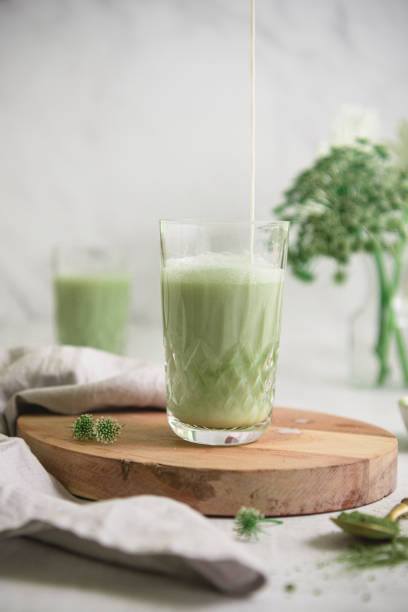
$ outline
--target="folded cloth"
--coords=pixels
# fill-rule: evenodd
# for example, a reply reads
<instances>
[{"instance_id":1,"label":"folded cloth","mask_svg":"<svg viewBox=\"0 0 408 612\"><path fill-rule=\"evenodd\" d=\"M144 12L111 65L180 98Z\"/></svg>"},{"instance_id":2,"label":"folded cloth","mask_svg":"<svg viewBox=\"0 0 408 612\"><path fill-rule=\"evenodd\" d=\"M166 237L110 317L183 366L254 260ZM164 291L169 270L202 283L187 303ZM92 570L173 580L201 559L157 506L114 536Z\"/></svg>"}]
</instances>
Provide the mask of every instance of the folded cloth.
<instances>
[{"instance_id":1,"label":"folded cloth","mask_svg":"<svg viewBox=\"0 0 408 612\"><path fill-rule=\"evenodd\" d=\"M41 348L31 349L23 347L0 352L0 414L3 413L3 423L0 423L0 431L14 436L16 420L19 412L27 405L40 406L52 412L63 414L75 414L100 410L128 407L154 407L165 408L166 403L163 368L91 348L64 346L50 346Z\"/></svg>"},{"instance_id":2,"label":"folded cloth","mask_svg":"<svg viewBox=\"0 0 408 612\"><path fill-rule=\"evenodd\" d=\"M220 531L213 523L186 505L164 497L145 495L99 502L85 502L74 497L42 467L23 440L0 434L0 537L27 536L105 561L187 579L197 579L225 593L244 596L265 584L266 578L260 566L241 544ZM6 431L15 432L15 422L20 408L32 405L65 414L117 407L165 407L163 369L92 349L68 347L48 347L39 349L16 349L0 353L0 412L4 410Z\"/></svg>"}]
</instances>

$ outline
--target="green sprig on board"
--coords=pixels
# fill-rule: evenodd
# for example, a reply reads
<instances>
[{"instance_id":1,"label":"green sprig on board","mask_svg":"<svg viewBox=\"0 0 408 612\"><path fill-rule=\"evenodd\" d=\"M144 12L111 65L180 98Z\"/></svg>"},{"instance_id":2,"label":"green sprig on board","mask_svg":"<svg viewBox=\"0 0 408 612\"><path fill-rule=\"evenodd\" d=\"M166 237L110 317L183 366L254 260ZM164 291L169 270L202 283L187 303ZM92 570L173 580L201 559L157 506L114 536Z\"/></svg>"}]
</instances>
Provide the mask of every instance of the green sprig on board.
<instances>
[{"instance_id":1,"label":"green sprig on board","mask_svg":"<svg viewBox=\"0 0 408 612\"><path fill-rule=\"evenodd\" d=\"M74 439L81 441L92 440L96 440L97 442L106 444L113 443L117 440L121 432L122 426L115 418L101 416L95 422L92 414L82 414L76 418L72 427Z\"/></svg>"},{"instance_id":2,"label":"green sprig on board","mask_svg":"<svg viewBox=\"0 0 408 612\"><path fill-rule=\"evenodd\" d=\"M109 417L105 417L101 416L103 417L98 418L95 424L95 437L97 442L107 444L115 442L119 436L121 432L122 427L117 420Z\"/></svg>"},{"instance_id":3,"label":"green sprig on board","mask_svg":"<svg viewBox=\"0 0 408 612\"><path fill-rule=\"evenodd\" d=\"M375 349L378 359L377 385L384 385L390 373L390 346L395 341L404 382L408 385L408 356L403 335L398 323L393 303L401 279L404 251L407 243L408 203L408 171L391 163L391 151L385 146L360 139L352 146L332 147L328 154L317 159L312 166L297 176L292 186L284 193L284 202L274 210L279 217L291 222L293 242L289 250L288 261L295 275L303 281L313 281L315 277L314 265L320 257L326 257L334 260L336 267L333 277L335 282L342 283L347 279L347 267L353 254L368 253L373 259L378 279L379 297L378 333Z\"/></svg>"},{"instance_id":4,"label":"green sprig on board","mask_svg":"<svg viewBox=\"0 0 408 612\"><path fill-rule=\"evenodd\" d=\"M83 441L92 439L95 437L94 424L94 420L92 414L83 414L76 418L72 427L73 433L73 437L77 440Z\"/></svg>"},{"instance_id":5,"label":"green sprig on board","mask_svg":"<svg viewBox=\"0 0 408 612\"><path fill-rule=\"evenodd\" d=\"M238 536L243 539L257 539L262 532L264 523L269 523L282 524L283 521L271 518L266 518L260 511L255 508L242 507L238 512L235 518L235 524L234 529Z\"/></svg>"}]
</instances>

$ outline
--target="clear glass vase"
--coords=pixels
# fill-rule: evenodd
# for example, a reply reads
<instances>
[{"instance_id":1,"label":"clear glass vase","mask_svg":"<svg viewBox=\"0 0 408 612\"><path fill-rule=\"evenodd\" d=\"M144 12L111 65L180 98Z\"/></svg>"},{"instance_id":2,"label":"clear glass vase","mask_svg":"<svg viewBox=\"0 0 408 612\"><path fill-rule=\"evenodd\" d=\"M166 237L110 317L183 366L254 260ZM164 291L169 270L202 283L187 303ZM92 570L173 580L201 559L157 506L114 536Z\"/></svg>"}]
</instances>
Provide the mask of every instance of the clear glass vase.
<instances>
[{"instance_id":1,"label":"clear glass vase","mask_svg":"<svg viewBox=\"0 0 408 612\"><path fill-rule=\"evenodd\" d=\"M382 259L384 265L380 269L374 256L364 256L365 280L366 284L364 300L350 318L350 371L352 383L359 387L376 387L391 386L400 388L408 386L408 260L406 253L401 259L400 271L395 274L395 262ZM384 277L386 286L384 291Z\"/></svg>"}]
</instances>

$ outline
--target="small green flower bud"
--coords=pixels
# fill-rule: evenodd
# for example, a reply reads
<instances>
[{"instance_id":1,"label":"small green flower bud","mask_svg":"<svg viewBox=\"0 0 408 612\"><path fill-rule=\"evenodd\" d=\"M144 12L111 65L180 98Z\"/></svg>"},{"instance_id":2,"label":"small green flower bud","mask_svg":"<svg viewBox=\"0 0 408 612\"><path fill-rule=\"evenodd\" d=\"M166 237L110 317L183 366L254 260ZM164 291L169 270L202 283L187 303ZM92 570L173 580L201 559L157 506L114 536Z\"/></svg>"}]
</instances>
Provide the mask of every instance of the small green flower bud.
<instances>
[{"instance_id":1,"label":"small green flower bud","mask_svg":"<svg viewBox=\"0 0 408 612\"><path fill-rule=\"evenodd\" d=\"M95 437L93 416L90 414L83 414L77 417L72 427L73 432L73 436L76 440L80 440L82 441L92 439Z\"/></svg>"},{"instance_id":2,"label":"small green flower bud","mask_svg":"<svg viewBox=\"0 0 408 612\"><path fill-rule=\"evenodd\" d=\"M97 419L95 426L95 436L97 442L106 444L115 442L120 434L122 426L117 420L110 417L104 417L102 416Z\"/></svg>"}]
</instances>

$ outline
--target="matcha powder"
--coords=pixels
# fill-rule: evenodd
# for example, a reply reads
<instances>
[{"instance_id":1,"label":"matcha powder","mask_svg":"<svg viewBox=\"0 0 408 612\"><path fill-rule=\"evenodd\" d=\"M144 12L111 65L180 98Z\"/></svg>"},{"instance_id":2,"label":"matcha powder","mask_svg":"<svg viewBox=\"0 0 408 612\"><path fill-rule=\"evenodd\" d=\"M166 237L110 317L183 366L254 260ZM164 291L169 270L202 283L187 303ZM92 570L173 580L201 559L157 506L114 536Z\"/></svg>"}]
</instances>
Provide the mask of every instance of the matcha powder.
<instances>
[{"instance_id":1,"label":"matcha powder","mask_svg":"<svg viewBox=\"0 0 408 612\"><path fill-rule=\"evenodd\" d=\"M394 566L404 562L408 562L408 537L404 536L396 536L393 540L386 542L363 542L361 541L351 545L350 551L338 557L337 561L345 563L349 569L357 569L372 568L382 566Z\"/></svg>"}]
</instances>

